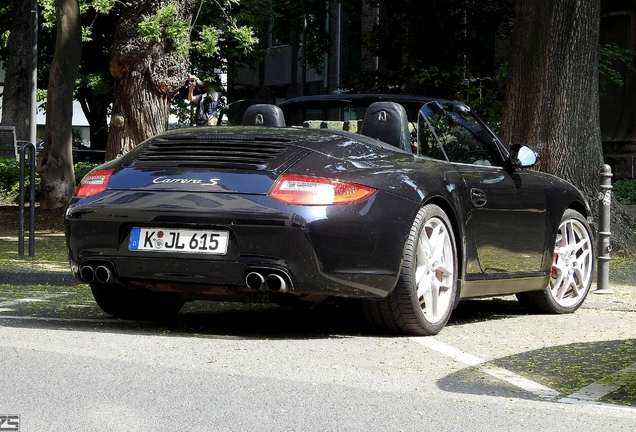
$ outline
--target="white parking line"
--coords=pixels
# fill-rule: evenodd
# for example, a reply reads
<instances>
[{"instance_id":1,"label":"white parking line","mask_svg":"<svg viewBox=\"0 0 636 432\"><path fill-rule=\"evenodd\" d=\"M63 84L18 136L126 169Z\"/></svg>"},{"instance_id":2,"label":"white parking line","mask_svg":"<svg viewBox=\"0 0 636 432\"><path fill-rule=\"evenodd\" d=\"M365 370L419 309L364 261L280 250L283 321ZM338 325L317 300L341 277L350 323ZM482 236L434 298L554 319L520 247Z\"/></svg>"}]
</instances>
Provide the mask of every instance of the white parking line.
<instances>
[{"instance_id":1,"label":"white parking line","mask_svg":"<svg viewBox=\"0 0 636 432\"><path fill-rule=\"evenodd\" d=\"M474 356L437 340L431 337L413 337L410 339L438 352L439 352L467 365L472 366L477 366L486 363L487 361Z\"/></svg>"},{"instance_id":2,"label":"white parking line","mask_svg":"<svg viewBox=\"0 0 636 432\"><path fill-rule=\"evenodd\" d=\"M634 382L634 378L636 377L636 363L633 364L609 376L606 380L612 384L598 383L593 383L566 397L559 400L559 402L568 403L584 403L595 402L625 385L629 382Z\"/></svg>"},{"instance_id":3,"label":"white parking line","mask_svg":"<svg viewBox=\"0 0 636 432\"><path fill-rule=\"evenodd\" d=\"M503 368L493 367L482 367L481 370L490 375L536 395L543 399L554 400L562 395L556 391Z\"/></svg>"},{"instance_id":4,"label":"white parking line","mask_svg":"<svg viewBox=\"0 0 636 432\"><path fill-rule=\"evenodd\" d=\"M628 381L628 375L632 376L631 381L633 381L633 376L636 372L636 363L610 376L608 380L614 384L594 383L570 395L564 397L561 393L519 375L506 369L493 366L487 366L488 361L472 355L430 337L412 337L411 340L472 367L478 367L482 371L496 378L534 394L543 399L562 403L594 405L599 407L632 411L636 411L636 407L623 406L606 403L596 402L597 400L618 389Z\"/></svg>"},{"instance_id":5,"label":"white parking line","mask_svg":"<svg viewBox=\"0 0 636 432\"><path fill-rule=\"evenodd\" d=\"M470 366L480 366L480 370L496 378L509 383L524 390L532 393L544 399L553 400L562 396L560 393L508 370L493 366L484 366L487 362L486 360L479 358L446 344L429 337L413 337L412 340Z\"/></svg>"},{"instance_id":6,"label":"white parking line","mask_svg":"<svg viewBox=\"0 0 636 432\"><path fill-rule=\"evenodd\" d=\"M596 401L601 398L614 391L618 390L621 387L616 385L611 385L599 383L593 383L568 396L563 399L574 399L582 401Z\"/></svg>"}]
</instances>

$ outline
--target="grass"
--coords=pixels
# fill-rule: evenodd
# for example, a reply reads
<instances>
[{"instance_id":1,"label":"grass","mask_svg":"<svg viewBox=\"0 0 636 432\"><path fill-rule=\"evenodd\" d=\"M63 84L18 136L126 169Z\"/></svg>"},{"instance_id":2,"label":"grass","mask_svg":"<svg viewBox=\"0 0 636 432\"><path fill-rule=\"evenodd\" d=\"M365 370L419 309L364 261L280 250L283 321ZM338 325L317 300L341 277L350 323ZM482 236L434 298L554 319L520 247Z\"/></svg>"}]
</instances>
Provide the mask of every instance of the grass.
<instances>
[{"instance_id":1,"label":"grass","mask_svg":"<svg viewBox=\"0 0 636 432\"><path fill-rule=\"evenodd\" d=\"M0 230L0 269L9 270L57 271L70 271L67 256L64 235L60 233L37 233L35 237L33 257L28 256L29 252L28 236L25 240L24 245L24 256L19 256L18 251L18 237L15 233L11 234Z\"/></svg>"},{"instance_id":2,"label":"grass","mask_svg":"<svg viewBox=\"0 0 636 432\"><path fill-rule=\"evenodd\" d=\"M620 398L622 402L636 400L636 376L633 372L616 373L630 366L636 362L636 342L633 338L624 340L604 341L552 346L510 357L494 360L493 364L511 371L540 383L565 395L578 391L593 383L599 382L620 387ZM600 401L612 403L615 396L611 394Z\"/></svg>"},{"instance_id":3,"label":"grass","mask_svg":"<svg viewBox=\"0 0 636 432\"><path fill-rule=\"evenodd\" d=\"M35 212L34 257L29 257L28 226L28 210L25 214L24 257L19 256L18 221L19 214L17 205L0 205L0 269L5 270L63 271L69 271L69 267L64 236L63 221L63 209L51 210L41 210L37 207Z\"/></svg>"}]
</instances>

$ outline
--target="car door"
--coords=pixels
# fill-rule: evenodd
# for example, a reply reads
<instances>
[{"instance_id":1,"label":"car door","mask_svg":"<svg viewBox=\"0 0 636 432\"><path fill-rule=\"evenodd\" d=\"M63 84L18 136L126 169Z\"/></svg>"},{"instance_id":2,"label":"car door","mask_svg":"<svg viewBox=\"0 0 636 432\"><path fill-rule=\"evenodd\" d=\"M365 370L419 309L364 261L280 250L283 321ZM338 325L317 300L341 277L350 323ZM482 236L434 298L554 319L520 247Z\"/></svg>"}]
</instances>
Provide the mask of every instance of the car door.
<instances>
[{"instance_id":1,"label":"car door","mask_svg":"<svg viewBox=\"0 0 636 432\"><path fill-rule=\"evenodd\" d=\"M507 152L502 148L497 139L465 105L449 102L431 102L422 108L421 113L423 117L418 127L428 127L430 132L418 134L418 146L423 153L439 158L446 158L461 175L466 188L462 198L466 215L466 278L500 277L506 274L532 274L541 271L544 257L546 220L546 196L543 187L530 175L523 170L513 170L506 162Z\"/></svg>"}]
</instances>

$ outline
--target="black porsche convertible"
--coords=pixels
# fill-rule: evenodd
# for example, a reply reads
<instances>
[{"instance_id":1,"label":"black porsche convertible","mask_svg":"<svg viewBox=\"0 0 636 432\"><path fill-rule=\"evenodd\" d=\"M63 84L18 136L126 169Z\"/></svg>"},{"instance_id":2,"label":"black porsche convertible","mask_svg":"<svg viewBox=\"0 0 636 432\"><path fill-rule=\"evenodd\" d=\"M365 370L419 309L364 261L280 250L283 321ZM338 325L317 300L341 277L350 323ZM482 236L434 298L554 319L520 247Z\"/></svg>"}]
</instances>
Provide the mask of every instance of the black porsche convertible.
<instances>
[{"instance_id":1,"label":"black porsche convertible","mask_svg":"<svg viewBox=\"0 0 636 432\"><path fill-rule=\"evenodd\" d=\"M562 179L529 169L540 157L529 145L513 144L508 149L468 106L458 102L430 99L418 111L416 122L410 120L400 103L384 101L369 104L362 121L328 121L320 128L286 126L282 110L274 105L256 104L247 109L241 126L198 127L167 131L144 142L123 157L103 164L83 178L65 213L66 236L71 269L79 280L90 284L96 303L107 313L123 318L159 317L177 313L186 301L203 299L315 304L333 297L357 298L370 321L389 331L420 335L434 335L445 326L454 307L463 299L514 294L527 307L549 313L571 313L582 304L590 288L594 262L591 210L580 192Z\"/></svg>"}]
</instances>

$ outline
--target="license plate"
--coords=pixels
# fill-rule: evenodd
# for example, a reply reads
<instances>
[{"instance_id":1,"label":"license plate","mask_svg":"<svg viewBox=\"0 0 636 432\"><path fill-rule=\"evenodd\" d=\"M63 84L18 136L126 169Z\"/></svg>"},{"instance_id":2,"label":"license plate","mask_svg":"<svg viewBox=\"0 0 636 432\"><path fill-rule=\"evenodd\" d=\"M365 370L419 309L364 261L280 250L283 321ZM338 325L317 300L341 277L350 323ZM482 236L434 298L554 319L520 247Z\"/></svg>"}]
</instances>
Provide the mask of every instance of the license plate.
<instances>
[{"instance_id":1,"label":"license plate","mask_svg":"<svg viewBox=\"0 0 636 432\"><path fill-rule=\"evenodd\" d=\"M228 231L206 230L175 229L155 228L147 228L133 227L129 245L129 250L134 251L149 251L168 252L189 253L226 254L228 246L228 241L229 235Z\"/></svg>"}]
</instances>

